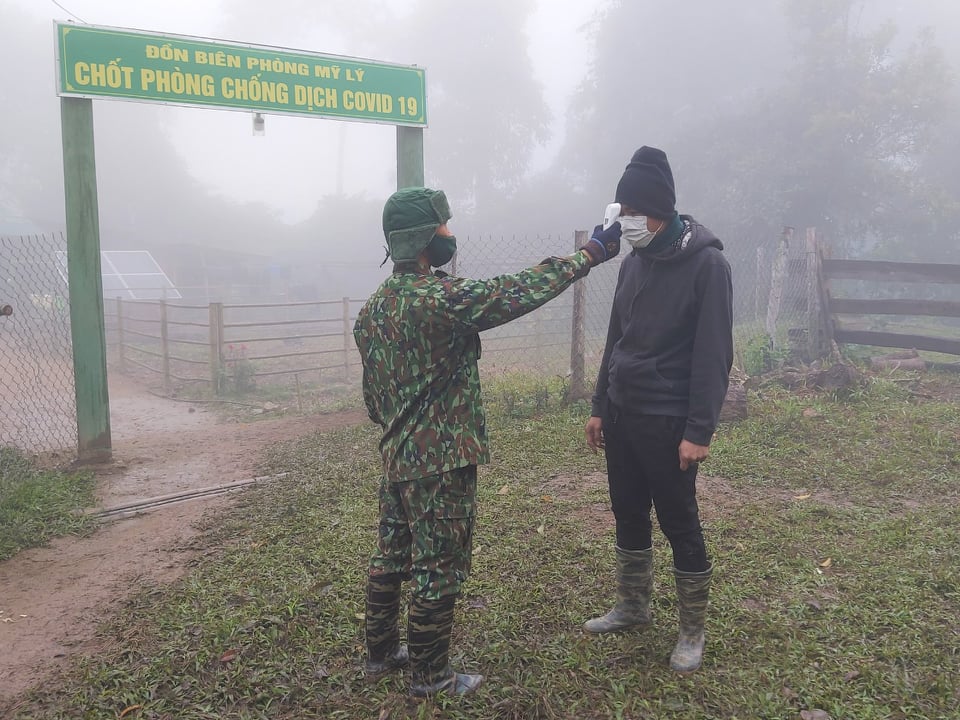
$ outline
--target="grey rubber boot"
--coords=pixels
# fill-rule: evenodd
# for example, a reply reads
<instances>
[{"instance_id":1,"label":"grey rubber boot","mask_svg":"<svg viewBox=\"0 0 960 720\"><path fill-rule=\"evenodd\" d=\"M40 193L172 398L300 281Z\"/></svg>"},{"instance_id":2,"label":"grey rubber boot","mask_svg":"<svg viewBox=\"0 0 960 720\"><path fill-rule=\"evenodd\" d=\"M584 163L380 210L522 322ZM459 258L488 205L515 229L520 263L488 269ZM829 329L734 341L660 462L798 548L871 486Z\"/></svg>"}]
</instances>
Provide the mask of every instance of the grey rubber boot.
<instances>
[{"instance_id":1,"label":"grey rubber boot","mask_svg":"<svg viewBox=\"0 0 960 720\"><path fill-rule=\"evenodd\" d=\"M394 574L368 577L366 605L365 633L367 656L364 667L365 676L370 679L376 679L387 673L407 665L408 661L408 647L400 643L398 620L399 608L401 598L402 576Z\"/></svg>"},{"instance_id":2,"label":"grey rubber boot","mask_svg":"<svg viewBox=\"0 0 960 720\"><path fill-rule=\"evenodd\" d=\"M456 695L471 693L479 687L484 677L478 674L463 674L454 672L448 663L449 651L456 595L434 600L424 600L415 596L410 605L408 624L408 638L411 675L410 694L417 697L428 697L443 692Z\"/></svg>"},{"instance_id":3,"label":"grey rubber boot","mask_svg":"<svg viewBox=\"0 0 960 720\"><path fill-rule=\"evenodd\" d=\"M617 601L613 609L603 616L589 620L583 626L587 632L596 633L612 632L653 623L649 605L653 587L653 547L643 550L625 550L616 546L617 576Z\"/></svg>"},{"instance_id":4,"label":"grey rubber boot","mask_svg":"<svg viewBox=\"0 0 960 720\"><path fill-rule=\"evenodd\" d=\"M713 569L712 563L707 570L697 573L685 572L674 569L679 609L679 637L670 661L671 668L677 672L688 673L695 671L701 666L705 640L704 627L709 595L709 590Z\"/></svg>"}]
</instances>

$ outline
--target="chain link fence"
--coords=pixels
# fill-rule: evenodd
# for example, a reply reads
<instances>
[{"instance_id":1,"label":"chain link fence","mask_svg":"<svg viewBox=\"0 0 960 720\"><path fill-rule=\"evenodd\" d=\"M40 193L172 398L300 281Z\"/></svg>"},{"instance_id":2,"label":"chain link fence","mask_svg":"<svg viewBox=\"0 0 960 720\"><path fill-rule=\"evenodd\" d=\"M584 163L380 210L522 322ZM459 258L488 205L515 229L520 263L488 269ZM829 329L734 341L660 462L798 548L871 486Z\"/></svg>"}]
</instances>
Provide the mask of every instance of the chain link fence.
<instances>
[{"instance_id":1,"label":"chain link fence","mask_svg":"<svg viewBox=\"0 0 960 720\"><path fill-rule=\"evenodd\" d=\"M343 298L320 297L312 301L233 305L219 302L206 304L183 301L129 301L106 299L107 339L113 366L169 393L188 388L230 394L287 386L335 389L355 388L360 378L360 359L353 342L352 327L365 297ZM589 393L601 361L620 264L627 253L626 248L618 259L594 268L588 277L536 311L500 327L482 333L481 371L488 377L522 373L541 378L558 378L570 384L574 397ZM718 230L733 270L736 366L753 374L775 365L803 343L810 290L805 241L787 228L780 236L727 236ZM462 277L489 278L535 265L545 257L567 255L586 242L588 235L571 231L533 236L463 236L450 271Z\"/></svg>"},{"instance_id":2,"label":"chain link fence","mask_svg":"<svg viewBox=\"0 0 960 720\"><path fill-rule=\"evenodd\" d=\"M67 249L63 235L33 235L14 237L0 237L0 307L8 306L10 314L0 315L0 446L12 446L29 453L72 451L76 448L76 414L67 281L59 259Z\"/></svg>"},{"instance_id":3,"label":"chain link fence","mask_svg":"<svg viewBox=\"0 0 960 720\"><path fill-rule=\"evenodd\" d=\"M734 292L734 331L737 368L753 373L768 369L790 355L803 355L810 291L805 238L786 227L779 237L725 235L720 228L712 228L725 243L724 253L732 268ZM619 258L593 269L577 286L523 318L483 333L482 371L487 375L521 371L570 377L581 362L588 389L592 387L602 356L619 267L630 248L625 248ZM568 255L590 235L563 232L532 237L468 236L460 242L453 274L484 279L533 265L549 255ZM582 356L574 332L579 325L582 342Z\"/></svg>"}]
</instances>

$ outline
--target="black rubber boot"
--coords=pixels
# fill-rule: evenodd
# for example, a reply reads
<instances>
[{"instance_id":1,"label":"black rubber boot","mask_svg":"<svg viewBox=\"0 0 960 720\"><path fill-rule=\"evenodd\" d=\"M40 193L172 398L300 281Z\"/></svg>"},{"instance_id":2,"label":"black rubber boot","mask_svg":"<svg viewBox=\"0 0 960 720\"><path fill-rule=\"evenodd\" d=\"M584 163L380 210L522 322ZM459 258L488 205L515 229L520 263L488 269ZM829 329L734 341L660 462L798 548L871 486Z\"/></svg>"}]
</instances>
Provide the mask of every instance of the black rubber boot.
<instances>
[{"instance_id":1,"label":"black rubber boot","mask_svg":"<svg viewBox=\"0 0 960 720\"><path fill-rule=\"evenodd\" d=\"M410 606L408 624L408 638L410 662L412 674L410 694L417 697L427 697L443 692L458 695L470 693L477 689L483 681L483 675L462 674L452 671L448 661L456 595L435 600L413 599Z\"/></svg>"},{"instance_id":2,"label":"black rubber boot","mask_svg":"<svg viewBox=\"0 0 960 720\"><path fill-rule=\"evenodd\" d=\"M587 621L584 625L585 631L593 633L603 633L616 631L652 624L652 615L649 606L653 588L653 549L637 550L626 550L616 547L617 574L617 603L606 615Z\"/></svg>"},{"instance_id":3,"label":"black rubber boot","mask_svg":"<svg viewBox=\"0 0 960 720\"><path fill-rule=\"evenodd\" d=\"M401 596L402 576L395 574L390 575L372 576L368 577L366 604L366 622L365 627L367 655L364 668L365 674L369 679L374 679L408 664L408 648L400 643L398 619Z\"/></svg>"},{"instance_id":4,"label":"black rubber boot","mask_svg":"<svg viewBox=\"0 0 960 720\"><path fill-rule=\"evenodd\" d=\"M713 569L712 563L705 571L697 573L674 570L676 582L679 611L679 638L671 657L671 669L681 673L692 673L701 666L705 642L705 620L709 596L709 590Z\"/></svg>"}]
</instances>

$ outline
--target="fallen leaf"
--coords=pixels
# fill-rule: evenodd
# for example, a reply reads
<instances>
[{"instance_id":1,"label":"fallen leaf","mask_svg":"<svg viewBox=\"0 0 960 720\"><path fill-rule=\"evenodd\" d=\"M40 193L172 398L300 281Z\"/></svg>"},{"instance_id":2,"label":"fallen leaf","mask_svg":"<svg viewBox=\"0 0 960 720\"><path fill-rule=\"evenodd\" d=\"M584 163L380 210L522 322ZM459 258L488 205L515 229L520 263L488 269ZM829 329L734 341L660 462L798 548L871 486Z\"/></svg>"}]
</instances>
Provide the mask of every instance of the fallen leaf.
<instances>
[{"instance_id":1,"label":"fallen leaf","mask_svg":"<svg viewBox=\"0 0 960 720\"><path fill-rule=\"evenodd\" d=\"M825 711L816 709L814 710L802 710L800 714L801 720L830 720L830 715Z\"/></svg>"},{"instance_id":2,"label":"fallen leaf","mask_svg":"<svg viewBox=\"0 0 960 720\"><path fill-rule=\"evenodd\" d=\"M473 548L472 553L474 556L480 553L483 549L481 545L477 545L477 546Z\"/></svg>"},{"instance_id":3,"label":"fallen leaf","mask_svg":"<svg viewBox=\"0 0 960 720\"><path fill-rule=\"evenodd\" d=\"M791 700L795 699L799 697L798 693L793 690L788 686L784 686L781 691L782 696L787 700Z\"/></svg>"},{"instance_id":4,"label":"fallen leaf","mask_svg":"<svg viewBox=\"0 0 960 720\"><path fill-rule=\"evenodd\" d=\"M509 493L510 491L510 487L508 484L504 484L498 491L498 495L505 495Z\"/></svg>"},{"instance_id":5,"label":"fallen leaf","mask_svg":"<svg viewBox=\"0 0 960 720\"><path fill-rule=\"evenodd\" d=\"M353 616L358 620L365 620L366 616L364 613L357 613Z\"/></svg>"},{"instance_id":6,"label":"fallen leaf","mask_svg":"<svg viewBox=\"0 0 960 720\"><path fill-rule=\"evenodd\" d=\"M548 503L553 502L553 500L552 496L548 495L543 495L541 498L542 501Z\"/></svg>"},{"instance_id":7,"label":"fallen leaf","mask_svg":"<svg viewBox=\"0 0 960 720\"><path fill-rule=\"evenodd\" d=\"M542 534L540 535L545 534L545 524L541 523L538 527L537 529L537 533Z\"/></svg>"},{"instance_id":8,"label":"fallen leaf","mask_svg":"<svg viewBox=\"0 0 960 720\"><path fill-rule=\"evenodd\" d=\"M798 501L803 500L809 499L813 495L809 493L805 494L803 494L794 496L793 499Z\"/></svg>"},{"instance_id":9,"label":"fallen leaf","mask_svg":"<svg viewBox=\"0 0 960 720\"><path fill-rule=\"evenodd\" d=\"M856 670L852 670L845 674L844 679L845 681L849 682L860 677L860 672Z\"/></svg>"},{"instance_id":10,"label":"fallen leaf","mask_svg":"<svg viewBox=\"0 0 960 720\"><path fill-rule=\"evenodd\" d=\"M804 417L812 418L813 417L819 417L821 414L816 410L812 408L806 408L802 413Z\"/></svg>"},{"instance_id":11,"label":"fallen leaf","mask_svg":"<svg viewBox=\"0 0 960 720\"><path fill-rule=\"evenodd\" d=\"M118 720L122 720L126 715L130 713L143 708L143 704L135 704L137 705L132 705L125 708L119 715Z\"/></svg>"},{"instance_id":12,"label":"fallen leaf","mask_svg":"<svg viewBox=\"0 0 960 720\"><path fill-rule=\"evenodd\" d=\"M827 568L831 567L832 563L832 559L828 557L820 562L819 563L819 567L823 568Z\"/></svg>"},{"instance_id":13,"label":"fallen leaf","mask_svg":"<svg viewBox=\"0 0 960 720\"><path fill-rule=\"evenodd\" d=\"M239 651L234 649L230 649L223 653L220 658L220 662L227 663L233 661L239 655Z\"/></svg>"},{"instance_id":14,"label":"fallen leaf","mask_svg":"<svg viewBox=\"0 0 960 720\"><path fill-rule=\"evenodd\" d=\"M820 611L822 607L819 601L815 600L808 600L807 605L813 609Z\"/></svg>"}]
</instances>

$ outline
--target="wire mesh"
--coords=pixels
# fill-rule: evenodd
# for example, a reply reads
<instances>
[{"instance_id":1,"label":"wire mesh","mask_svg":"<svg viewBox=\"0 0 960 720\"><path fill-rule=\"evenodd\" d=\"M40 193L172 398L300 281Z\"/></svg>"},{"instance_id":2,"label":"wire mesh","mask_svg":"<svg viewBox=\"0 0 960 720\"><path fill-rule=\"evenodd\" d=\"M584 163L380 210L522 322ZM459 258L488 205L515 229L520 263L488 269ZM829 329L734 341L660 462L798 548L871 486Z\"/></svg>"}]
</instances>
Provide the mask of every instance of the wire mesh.
<instances>
[{"instance_id":1,"label":"wire mesh","mask_svg":"<svg viewBox=\"0 0 960 720\"><path fill-rule=\"evenodd\" d=\"M358 383L360 359L353 342L352 326L364 298L318 297L316 301L238 304L179 301L131 301L114 298L106 300L107 336L113 365L168 390L198 383L224 391L297 383L353 385ZM573 378L582 367L580 382L590 390L601 360L620 264L627 253L625 249L619 258L593 269L576 290L568 290L532 313L482 334L481 370L486 376L528 372L541 377ZM809 288L804 241L788 231L779 236L726 237L720 232L733 271L737 365L772 361L802 341L806 325ZM480 235L461 237L456 258L448 270L462 277L489 278L537 265L544 257L570 255L578 245L575 231L529 236Z\"/></svg>"},{"instance_id":2,"label":"wire mesh","mask_svg":"<svg viewBox=\"0 0 960 720\"><path fill-rule=\"evenodd\" d=\"M0 237L0 306L9 305L13 314L0 316L0 445L16 447L30 453L71 450L76 448L76 411L67 283L57 267L57 253L66 250L63 235L33 235L14 237Z\"/></svg>"},{"instance_id":3,"label":"wire mesh","mask_svg":"<svg viewBox=\"0 0 960 720\"><path fill-rule=\"evenodd\" d=\"M772 361L793 353L802 353L807 325L810 292L805 239L786 229L780 236L728 236L713 227L724 243L724 254L731 265L734 290L734 336L738 367ZM524 372L569 377L576 359L572 348L576 293L569 290L537 310L506 325L484 332L481 370L486 374ZM461 239L454 270L457 275L482 278L515 272L548 256L570 255L577 245L574 231L533 237L477 236ZM620 265L630 249L625 248L620 257L593 269L583 281L580 293L583 347L582 363L588 385L592 387L602 356Z\"/></svg>"}]
</instances>

